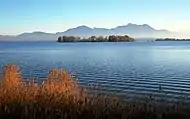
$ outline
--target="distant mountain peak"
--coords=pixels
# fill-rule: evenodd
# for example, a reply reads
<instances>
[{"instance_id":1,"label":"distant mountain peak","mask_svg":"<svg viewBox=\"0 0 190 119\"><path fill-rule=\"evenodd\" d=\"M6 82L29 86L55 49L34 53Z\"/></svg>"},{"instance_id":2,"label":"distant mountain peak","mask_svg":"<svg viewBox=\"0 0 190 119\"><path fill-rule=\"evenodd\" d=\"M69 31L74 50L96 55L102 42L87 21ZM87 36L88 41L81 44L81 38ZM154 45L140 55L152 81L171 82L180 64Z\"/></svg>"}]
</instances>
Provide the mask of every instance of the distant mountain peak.
<instances>
[{"instance_id":1,"label":"distant mountain peak","mask_svg":"<svg viewBox=\"0 0 190 119\"><path fill-rule=\"evenodd\" d=\"M132 26L130 25L137 26L137 24L129 23L125 26Z\"/></svg>"},{"instance_id":2,"label":"distant mountain peak","mask_svg":"<svg viewBox=\"0 0 190 119\"><path fill-rule=\"evenodd\" d=\"M154 28L147 24L144 24L140 26L143 26L141 27L149 28L155 30Z\"/></svg>"},{"instance_id":3,"label":"distant mountain peak","mask_svg":"<svg viewBox=\"0 0 190 119\"><path fill-rule=\"evenodd\" d=\"M82 25L75 28L76 29L93 29L89 27L84 25Z\"/></svg>"},{"instance_id":4,"label":"distant mountain peak","mask_svg":"<svg viewBox=\"0 0 190 119\"><path fill-rule=\"evenodd\" d=\"M144 27L153 29L155 29L150 26L151 25L145 24L139 25L137 24L128 23L126 26L131 27L131 26L134 27Z\"/></svg>"},{"instance_id":5,"label":"distant mountain peak","mask_svg":"<svg viewBox=\"0 0 190 119\"><path fill-rule=\"evenodd\" d=\"M42 34L46 32L38 31L33 31L35 32L31 32L33 33Z\"/></svg>"},{"instance_id":6,"label":"distant mountain peak","mask_svg":"<svg viewBox=\"0 0 190 119\"><path fill-rule=\"evenodd\" d=\"M120 28L124 28L122 29L126 28L129 29L133 29L136 28L134 29L143 28L147 29L147 28L152 30L156 30L149 25L147 24L138 25L138 24L129 23L126 25L124 25L116 27L117 29Z\"/></svg>"},{"instance_id":7,"label":"distant mountain peak","mask_svg":"<svg viewBox=\"0 0 190 119\"><path fill-rule=\"evenodd\" d=\"M76 28L71 28L65 31L66 32L68 32L76 30L78 31L83 30L88 31L86 30L91 30L93 29L87 26L83 25L82 26L74 27Z\"/></svg>"},{"instance_id":8,"label":"distant mountain peak","mask_svg":"<svg viewBox=\"0 0 190 119\"><path fill-rule=\"evenodd\" d=\"M142 26L146 26L150 27L151 26L147 24L143 24Z\"/></svg>"}]
</instances>

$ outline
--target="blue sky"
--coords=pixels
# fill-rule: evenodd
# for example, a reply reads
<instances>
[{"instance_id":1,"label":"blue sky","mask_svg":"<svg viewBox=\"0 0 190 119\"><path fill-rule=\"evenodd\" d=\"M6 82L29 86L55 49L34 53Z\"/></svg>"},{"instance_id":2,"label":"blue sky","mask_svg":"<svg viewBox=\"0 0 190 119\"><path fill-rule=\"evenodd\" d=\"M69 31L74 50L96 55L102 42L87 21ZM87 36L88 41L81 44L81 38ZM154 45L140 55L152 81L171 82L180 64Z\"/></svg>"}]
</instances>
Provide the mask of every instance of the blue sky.
<instances>
[{"instance_id":1,"label":"blue sky","mask_svg":"<svg viewBox=\"0 0 190 119\"><path fill-rule=\"evenodd\" d=\"M111 28L115 27L119 25L124 25L129 23L142 24L148 24L157 29L167 29L172 31L176 31L190 33L190 6L190 0L0 0L0 34L5 35L14 35L19 34L25 32L42 31L47 32L58 32L63 31L69 28L75 27L81 25L86 25L92 27L100 27Z\"/></svg>"}]
</instances>

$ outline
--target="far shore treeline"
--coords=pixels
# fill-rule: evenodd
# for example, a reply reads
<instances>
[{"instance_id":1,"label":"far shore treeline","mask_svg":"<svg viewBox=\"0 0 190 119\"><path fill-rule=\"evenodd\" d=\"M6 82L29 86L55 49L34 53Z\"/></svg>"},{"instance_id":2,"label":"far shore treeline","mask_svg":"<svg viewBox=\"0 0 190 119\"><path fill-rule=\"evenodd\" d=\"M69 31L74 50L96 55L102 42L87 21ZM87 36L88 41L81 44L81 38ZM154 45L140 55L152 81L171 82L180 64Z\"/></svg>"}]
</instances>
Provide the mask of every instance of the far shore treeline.
<instances>
[{"instance_id":1,"label":"far shore treeline","mask_svg":"<svg viewBox=\"0 0 190 119\"><path fill-rule=\"evenodd\" d=\"M164 39L157 39L154 41L190 41L190 39L182 39L170 38L166 38Z\"/></svg>"},{"instance_id":2,"label":"far shore treeline","mask_svg":"<svg viewBox=\"0 0 190 119\"><path fill-rule=\"evenodd\" d=\"M63 36L58 38L57 42L130 42L134 41L134 38L132 38L126 35L122 36L111 35L111 36L104 37L102 36L92 36L87 38L83 37L84 38L80 37L68 36Z\"/></svg>"}]
</instances>

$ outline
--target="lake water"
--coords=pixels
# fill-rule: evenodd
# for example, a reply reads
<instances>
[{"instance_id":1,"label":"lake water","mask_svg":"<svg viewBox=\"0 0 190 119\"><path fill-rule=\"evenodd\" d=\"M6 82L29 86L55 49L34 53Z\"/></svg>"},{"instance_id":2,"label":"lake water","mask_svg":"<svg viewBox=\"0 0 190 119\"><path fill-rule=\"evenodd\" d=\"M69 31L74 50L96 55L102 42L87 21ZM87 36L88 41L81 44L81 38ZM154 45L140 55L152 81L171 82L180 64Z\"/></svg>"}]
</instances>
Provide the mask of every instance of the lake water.
<instances>
[{"instance_id":1,"label":"lake water","mask_svg":"<svg viewBox=\"0 0 190 119\"><path fill-rule=\"evenodd\" d=\"M186 100L190 100L190 42L186 41L187 42L135 42L127 43L129 42L121 43L58 43L54 42L28 43L24 42L16 43L0 43L0 65L2 66L8 64L16 64L21 67L24 77L38 79L38 81L42 80L48 73L50 69L55 68L65 69L68 70L78 78L80 84L87 87L91 84L99 84L102 91L114 92L123 95L132 96L136 95L141 96L149 94L155 95L157 97L171 99L180 99L182 95Z\"/></svg>"}]
</instances>

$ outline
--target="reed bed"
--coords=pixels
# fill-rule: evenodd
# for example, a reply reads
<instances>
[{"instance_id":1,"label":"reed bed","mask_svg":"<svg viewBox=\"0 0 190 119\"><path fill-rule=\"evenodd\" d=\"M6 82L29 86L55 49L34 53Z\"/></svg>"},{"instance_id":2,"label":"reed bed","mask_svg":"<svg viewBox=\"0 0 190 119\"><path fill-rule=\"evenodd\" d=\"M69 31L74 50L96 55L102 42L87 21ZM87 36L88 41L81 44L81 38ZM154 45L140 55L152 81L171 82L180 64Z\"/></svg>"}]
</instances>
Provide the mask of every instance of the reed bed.
<instances>
[{"instance_id":1,"label":"reed bed","mask_svg":"<svg viewBox=\"0 0 190 119\"><path fill-rule=\"evenodd\" d=\"M190 112L188 108L181 108L174 105L172 106L158 105L153 102L142 103L134 101L125 101L112 95L107 95L99 93L90 93L82 87L78 85L77 81L71 77L67 71L58 69L54 69L50 71L46 79L40 84L36 83L33 79L27 82L23 80L21 72L18 66L14 65L9 65L2 67L3 73L0 79L0 118L5 119L68 119L190 119Z\"/></svg>"}]
</instances>

